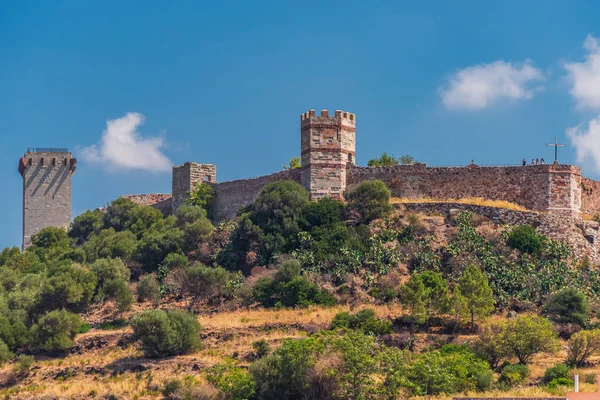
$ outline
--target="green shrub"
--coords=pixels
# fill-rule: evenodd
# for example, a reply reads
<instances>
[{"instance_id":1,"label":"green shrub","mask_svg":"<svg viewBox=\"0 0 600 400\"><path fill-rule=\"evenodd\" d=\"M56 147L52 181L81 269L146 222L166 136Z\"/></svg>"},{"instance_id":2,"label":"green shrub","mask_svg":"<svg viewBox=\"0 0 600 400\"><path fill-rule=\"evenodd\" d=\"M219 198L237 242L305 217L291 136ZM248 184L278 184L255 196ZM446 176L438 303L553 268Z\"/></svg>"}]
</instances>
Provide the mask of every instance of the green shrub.
<instances>
[{"instance_id":1,"label":"green shrub","mask_svg":"<svg viewBox=\"0 0 600 400\"><path fill-rule=\"evenodd\" d=\"M564 288L550 296L544 307L544 314L550 319L556 322L563 323L573 323L583 327L587 324L590 312L590 305L584 293L574 288Z\"/></svg>"},{"instance_id":2,"label":"green shrub","mask_svg":"<svg viewBox=\"0 0 600 400\"><path fill-rule=\"evenodd\" d=\"M260 339L260 340L253 342L254 356L258 359L263 357L269 354L271 348L267 341L264 339Z\"/></svg>"},{"instance_id":3,"label":"green shrub","mask_svg":"<svg viewBox=\"0 0 600 400\"><path fill-rule=\"evenodd\" d=\"M54 310L47 313L39 319L37 323L32 326L31 331L31 346L35 349L53 352L56 351L63 352L69 349L73 346L75 337L79 331L83 322L80 317L65 310Z\"/></svg>"},{"instance_id":4,"label":"green shrub","mask_svg":"<svg viewBox=\"0 0 600 400\"><path fill-rule=\"evenodd\" d=\"M341 312L335 315L330 325L330 329L337 329L342 328L360 330L366 334L375 335L383 335L391 332L392 323L389 321L380 320L375 317L375 312L371 309L364 309L354 314L351 314L347 312Z\"/></svg>"},{"instance_id":5,"label":"green shrub","mask_svg":"<svg viewBox=\"0 0 600 400\"><path fill-rule=\"evenodd\" d=\"M571 368L564 364L558 364L553 367L546 369L544 376L543 382L548 383L556 379L563 378L567 378L571 372Z\"/></svg>"},{"instance_id":6,"label":"green shrub","mask_svg":"<svg viewBox=\"0 0 600 400\"><path fill-rule=\"evenodd\" d=\"M161 299L161 295L160 286L157 279L155 274L147 274L142 276L137 286L137 293L138 301L142 302L145 301L151 301L154 306L159 306Z\"/></svg>"},{"instance_id":7,"label":"green shrub","mask_svg":"<svg viewBox=\"0 0 600 400\"><path fill-rule=\"evenodd\" d=\"M116 278L105 281L98 295L100 299L110 299L114 301L119 312L124 312L129 310L134 301L134 298L127 282L119 278Z\"/></svg>"},{"instance_id":8,"label":"green shrub","mask_svg":"<svg viewBox=\"0 0 600 400\"><path fill-rule=\"evenodd\" d=\"M147 355L151 357L161 357L181 354L190 351L199 347L200 343L200 338L199 336L201 328L196 318L193 314L176 310L149 310L136 315L131 322L134 333L134 338L140 340Z\"/></svg>"},{"instance_id":9,"label":"green shrub","mask_svg":"<svg viewBox=\"0 0 600 400\"><path fill-rule=\"evenodd\" d=\"M225 363L217 364L207 370L206 374L206 378L208 382L216 387L224 398L232 400L244 400L251 399L256 391L255 387L255 383L250 374L246 371L233 365L230 360Z\"/></svg>"},{"instance_id":10,"label":"green shrub","mask_svg":"<svg viewBox=\"0 0 600 400\"><path fill-rule=\"evenodd\" d=\"M571 379L564 377L560 377L562 378L556 378L552 380L547 384L548 388L553 389L555 389L560 386L568 386L570 387L574 385L574 381Z\"/></svg>"},{"instance_id":11,"label":"green shrub","mask_svg":"<svg viewBox=\"0 0 600 400\"><path fill-rule=\"evenodd\" d=\"M492 370L482 371L477 377L476 380L476 389L479 391L484 391L489 390L494 382L494 374Z\"/></svg>"},{"instance_id":12,"label":"green shrub","mask_svg":"<svg viewBox=\"0 0 600 400\"><path fill-rule=\"evenodd\" d=\"M567 364L573 367L580 367L584 365L588 359L590 357L600 352L600 329L594 329L592 330L583 330L572 335L569 339L567 345Z\"/></svg>"},{"instance_id":13,"label":"green shrub","mask_svg":"<svg viewBox=\"0 0 600 400\"><path fill-rule=\"evenodd\" d=\"M534 255L540 253L543 247L543 243L541 237L532 226L526 225L521 225L512 229L508 235L508 245L512 248L520 250L522 252Z\"/></svg>"},{"instance_id":14,"label":"green shrub","mask_svg":"<svg viewBox=\"0 0 600 400\"><path fill-rule=\"evenodd\" d=\"M308 374L315 362L315 354L322 349L322 345L313 338L295 340L285 340L273 353L254 362L250 367L250 373L256 383L256 391L258 399L290 399L303 398L306 391Z\"/></svg>"},{"instance_id":15,"label":"green shrub","mask_svg":"<svg viewBox=\"0 0 600 400\"><path fill-rule=\"evenodd\" d=\"M524 365L518 364L505 366L502 371L499 380L499 382L504 384L510 387L524 382L529 375L529 369Z\"/></svg>"},{"instance_id":16,"label":"green shrub","mask_svg":"<svg viewBox=\"0 0 600 400\"><path fill-rule=\"evenodd\" d=\"M350 212L358 213L361 223L367 223L375 219L380 218L387 214L391 209L390 199L392 194L383 181L377 180L369 180L362 183L355 189L346 194L347 206Z\"/></svg>"},{"instance_id":17,"label":"green shrub","mask_svg":"<svg viewBox=\"0 0 600 400\"><path fill-rule=\"evenodd\" d=\"M4 363L8 361L14 357L14 355L10 350L6 343L2 341L0 341L0 364Z\"/></svg>"},{"instance_id":18,"label":"green shrub","mask_svg":"<svg viewBox=\"0 0 600 400\"><path fill-rule=\"evenodd\" d=\"M18 374L24 374L31 369L31 368L35 363L35 357L31 355L28 355L22 354L18 356L16 361L13 366L13 370Z\"/></svg>"},{"instance_id":19,"label":"green shrub","mask_svg":"<svg viewBox=\"0 0 600 400\"><path fill-rule=\"evenodd\" d=\"M80 334L89 332L91 329L92 328L90 324L88 323L82 323L81 328L80 326L79 332Z\"/></svg>"},{"instance_id":20,"label":"green shrub","mask_svg":"<svg viewBox=\"0 0 600 400\"><path fill-rule=\"evenodd\" d=\"M119 279L128 282L130 278L130 271L120 258L107 259L107 258L97 259L90 267L90 270L98 277L98 286L100 287L107 281L113 279Z\"/></svg>"},{"instance_id":21,"label":"green shrub","mask_svg":"<svg viewBox=\"0 0 600 400\"><path fill-rule=\"evenodd\" d=\"M181 380L177 379L171 379L164 382L164 386L161 392L165 399L170 399L174 398L175 394L181 389L183 385Z\"/></svg>"}]
</instances>

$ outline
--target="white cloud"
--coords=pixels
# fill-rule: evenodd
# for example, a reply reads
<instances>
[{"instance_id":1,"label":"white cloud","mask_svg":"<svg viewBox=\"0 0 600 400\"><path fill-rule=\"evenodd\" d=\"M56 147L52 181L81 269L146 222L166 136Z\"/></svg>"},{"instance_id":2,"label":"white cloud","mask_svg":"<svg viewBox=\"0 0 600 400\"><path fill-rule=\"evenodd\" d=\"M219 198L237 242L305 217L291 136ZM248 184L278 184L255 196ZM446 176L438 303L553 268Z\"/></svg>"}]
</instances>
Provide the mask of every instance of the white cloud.
<instances>
[{"instance_id":1,"label":"white cloud","mask_svg":"<svg viewBox=\"0 0 600 400\"><path fill-rule=\"evenodd\" d=\"M123 117L107 121L107 126L102 135L100 142L96 145L85 147L81 150L82 157L87 161L95 163L100 163L108 169L128 169L158 172L169 171L173 164L161 151L163 144L163 137L144 138L137 132L137 128L144 123L144 115L137 113L128 113Z\"/></svg>"},{"instance_id":2,"label":"white cloud","mask_svg":"<svg viewBox=\"0 0 600 400\"><path fill-rule=\"evenodd\" d=\"M576 99L579 108L584 108L586 107L596 109L600 108L600 44L598 39L589 34L584 42L584 48L586 51L585 61L579 62L565 63L564 68L567 70L568 76L573 85L569 93Z\"/></svg>"},{"instance_id":3,"label":"white cloud","mask_svg":"<svg viewBox=\"0 0 600 400\"><path fill-rule=\"evenodd\" d=\"M543 73L538 69L533 67L527 59L523 64L516 64L498 61L488 64L482 64L464 68L450 77L446 85L439 90L444 106L449 109L466 110L480 110L494 105L501 101L510 100L531 99L535 91L543 89L542 87L534 85L534 82L545 80Z\"/></svg>"},{"instance_id":4,"label":"white cloud","mask_svg":"<svg viewBox=\"0 0 600 400\"><path fill-rule=\"evenodd\" d=\"M566 129L566 134L575 148L578 162L582 163L589 159L589 160L593 162L596 170L600 172L600 115L598 117L589 121L587 128L581 125L580 125Z\"/></svg>"}]
</instances>

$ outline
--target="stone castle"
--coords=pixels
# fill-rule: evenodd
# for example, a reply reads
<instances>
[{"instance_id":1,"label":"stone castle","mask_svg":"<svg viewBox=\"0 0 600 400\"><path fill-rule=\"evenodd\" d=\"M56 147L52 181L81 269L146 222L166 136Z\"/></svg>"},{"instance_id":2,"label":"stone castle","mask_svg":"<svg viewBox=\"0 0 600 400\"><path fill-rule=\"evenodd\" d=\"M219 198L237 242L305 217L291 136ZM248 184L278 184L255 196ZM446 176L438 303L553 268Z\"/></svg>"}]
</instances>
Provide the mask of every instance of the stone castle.
<instances>
[{"instance_id":1,"label":"stone castle","mask_svg":"<svg viewBox=\"0 0 600 400\"><path fill-rule=\"evenodd\" d=\"M313 109L300 116L301 167L255 178L218 182L215 165L190 162L172 168L172 194L149 194L124 196L139 204L150 205L169 215L183 204L189 192L199 183L206 182L214 186L213 218L218 222L235 216L238 209L253 202L266 184L283 180L292 180L305 186L313 200L325 197L342 199L346 191L369 179L379 179L385 182L395 197L409 198L454 199L470 197L509 201L537 213L542 213L580 221L582 214L594 214L600 210L600 182L582 177L580 168L572 165L553 164L529 166L484 167L473 164L462 167L429 167L424 163L378 167L355 166L356 136L356 114L337 110L331 115L324 109L318 116ZM45 226L67 226L70 220L71 190L71 178L76 161L66 150L48 149L30 149L18 164L24 183L23 238L24 248L29 244L29 238Z\"/></svg>"}]
</instances>

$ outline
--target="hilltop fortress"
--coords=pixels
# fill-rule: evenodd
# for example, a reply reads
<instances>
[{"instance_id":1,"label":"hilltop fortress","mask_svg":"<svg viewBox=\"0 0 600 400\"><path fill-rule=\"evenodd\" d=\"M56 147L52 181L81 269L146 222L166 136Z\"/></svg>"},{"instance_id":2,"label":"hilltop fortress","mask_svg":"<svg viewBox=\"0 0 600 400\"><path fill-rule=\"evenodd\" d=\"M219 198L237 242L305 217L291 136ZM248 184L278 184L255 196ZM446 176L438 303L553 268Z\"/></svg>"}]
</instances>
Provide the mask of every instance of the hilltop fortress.
<instances>
[{"instance_id":1,"label":"hilltop fortress","mask_svg":"<svg viewBox=\"0 0 600 400\"><path fill-rule=\"evenodd\" d=\"M252 203L265 185L275 181L292 180L302 184L309 192L312 200L324 197L342 199L346 191L369 179L379 179L385 182L392 192L392 196L401 198L458 199L468 197L477 197L494 200L504 200L518 204L531 211L548 212L565 216L580 217L582 213L593 213L600 209L600 183L583 177L578 166L555 164L530 166L484 167L473 164L463 167L429 167L423 163L378 167L363 167L355 165L356 147L356 114L337 110L332 116L324 109L318 116L313 109L300 116L300 142L301 168L283 171L261 177L221 182L217 181L216 166L191 162L173 168L171 194L130 195L125 196L140 204L152 205L167 214L174 212L184 202L188 192L198 183L207 182L214 186L216 196L213 206L213 217L218 221L234 217L239 208Z\"/></svg>"},{"instance_id":2,"label":"hilltop fortress","mask_svg":"<svg viewBox=\"0 0 600 400\"><path fill-rule=\"evenodd\" d=\"M206 182L214 186L213 217L216 223L235 216L239 208L253 203L264 186L272 182L290 180L300 183L309 191L312 201L324 197L343 199L344 193L367 179L379 179L385 182L394 197L416 199L443 200L476 197L493 200L505 200L519 205L531 211L510 214L487 210L498 223L530 223L545 233L568 240L571 245L600 262L600 255L594 243L600 241L600 228L596 222L583 220L582 215L592 215L600 211L600 182L582 177L580 168L572 165L553 164L532 166L486 167L471 164L464 167L429 167L423 163L378 167L362 167L356 165L356 114L337 110L331 115L324 109L318 116L313 109L300 116L300 143L301 167L255 178L218 182L216 165L187 162L172 169L172 194L140 194L123 196L139 204L152 206L169 215L184 203L189 192L199 183ZM46 226L68 226L71 213L71 180L76 161L66 149L30 149L19 161L19 171L23 177L23 243L26 248L31 236ZM431 211L432 206L405 205L409 208L426 208ZM573 243L572 234L584 239ZM447 213L448 203L440 208ZM517 221L514 215L521 215ZM465 207L457 204L456 208Z\"/></svg>"}]
</instances>

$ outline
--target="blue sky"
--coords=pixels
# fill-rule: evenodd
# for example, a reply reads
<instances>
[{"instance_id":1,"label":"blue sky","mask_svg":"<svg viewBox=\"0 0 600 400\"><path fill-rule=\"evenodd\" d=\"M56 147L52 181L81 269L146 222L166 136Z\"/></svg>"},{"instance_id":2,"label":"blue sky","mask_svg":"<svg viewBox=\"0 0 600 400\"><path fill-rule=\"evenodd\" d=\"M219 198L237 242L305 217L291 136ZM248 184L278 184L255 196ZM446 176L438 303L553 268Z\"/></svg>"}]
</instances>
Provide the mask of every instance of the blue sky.
<instances>
[{"instance_id":1,"label":"blue sky","mask_svg":"<svg viewBox=\"0 0 600 400\"><path fill-rule=\"evenodd\" d=\"M556 136L568 146L560 154L561 162L581 164L586 175L600 179L600 87L599 4L594 1L503 1L336 2L248 1L207 1L0 2L0 181L5 193L0 198L0 247L21 245L21 182L16 163L27 147L69 147L79 160L73 183L73 215L103 205L122 194L170 191L170 166L189 161L215 163L220 181L272 173L299 152L299 115L309 109L340 109L357 113L357 162L361 164L384 151L398 155L409 153L431 165L464 165L473 159L480 164L513 164L525 157L552 157L552 150L544 146Z\"/></svg>"}]
</instances>

